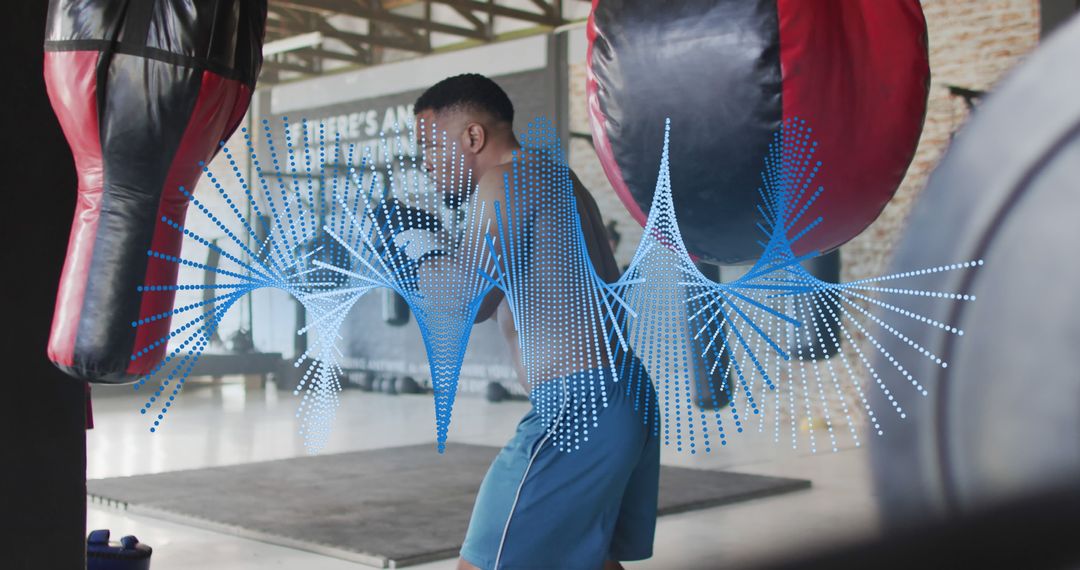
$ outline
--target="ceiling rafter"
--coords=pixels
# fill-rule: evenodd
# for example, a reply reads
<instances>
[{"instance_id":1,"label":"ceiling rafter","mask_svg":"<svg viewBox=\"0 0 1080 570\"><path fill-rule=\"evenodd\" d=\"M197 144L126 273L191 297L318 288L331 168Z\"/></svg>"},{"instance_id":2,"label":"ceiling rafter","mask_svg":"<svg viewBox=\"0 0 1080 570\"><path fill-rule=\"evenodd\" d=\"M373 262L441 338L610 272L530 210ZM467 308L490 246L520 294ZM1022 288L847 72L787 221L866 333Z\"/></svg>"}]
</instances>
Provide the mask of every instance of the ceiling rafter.
<instances>
[{"instance_id":1,"label":"ceiling rafter","mask_svg":"<svg viewBox=\"0 0 1080 570\"><path fill-rule=\"evenodd\" d=\"M377 10L359 3L342 0L274 0L271 4L307 11L313 11L325 14L343 14L376 22L406 26L416 29L420 29L475 39L485 40L483 32L458 26L412 17L400 15L396 13L383 10Z\"/></svg>"},{"instance_id":2,"label":"ceiling rafter","mask_svg":"<svg viewBox=\"0 0 1080 570\"><path fill-rule=\"evenodd\" d=\"M336 40L328 48L325 42L267 56L264 65L268 72L264 79L270 81L281 80L281 72L318 74L324 71L323 60L342 61L359 65L374 65L384 60L384 48L423 54L432 53L431 33L446 34L468 40L490 42L496 39L492 23L497 18L505 18L547 27L556 27L567 23L561 16L563 0L529 0L539 11L506 6L495 0L269 0L266 40L280 40L317 31L325 38ZM440 21L432 18L432 5L445 5L463 20ZM423 16L405 14L411 6L423 5ZM348 24L350 18L367 21L366 33L361 25L354 27ZM346 16L339 20L332 16Z\"/></svg>"},{"instance_id":3,"label":"ceiling rafter","mask_svg":"<svg viewBox=\"0 0 1080 570\"><path fill-rule=\"evenodd\" d=\"M292 62L280 61L268 59L264 59L262 66L263 70L278 71L289 71L307 74L313 74L318 72L313 67Z\"/></svg>"},{"instance_id":4,"label":"ceiling rafter","mask_svg":"<svg viewBox=\"0 0 1080 570\"><path fill-rule=\"evenodd\" d=\"M366 64L368 62L358 57L358 54L348 54L319 47L307 47L294 51L298 55L308 55L326 59L356 63Z\"/></svg>"},{"instance_id":5,"label":"ceiling rafter","mask_svg":"<svg viewBox=\"0 0 1080 570\"><path fill-rule=\"evenodd\" d=\"M361 0L367 3L370 9L385 14L393 14L390 10L394 7L400 7L409 5L403 2L394 3L384 0ZM413 27L400 22L386 22L391 26L391 29L396 31L403 36L419 41L423 39L420 33ZM431 19L428 17L424 17L425 22ZM424 33L430 33L428 30Z\"/></svg>"},{"instance_id":6,"label":"ceiling rafter","mask_svg":"<svg viewBox=\"0 0 1080 570\"><path fill-rule=\"evenodd\" d=\"M472 11L462 6L452 5L451 7L460 15L471 23L477 30L483 30L490 35L488 28L487 23L482 20Z\"/></svg>"},{"instance_id":7,"label":"ceiling rafter","mask_svg":"<svg viewBox=\"0 0 1080 570\"><path fill-rule=\"evenodd\" d=\"M530 0L534 5L541 9L544 14L550 17L558 17L557 8L561 8L561 6L557 6L554 4L549 3L543 0Z\"/></svg>"},{"instance_id":8,"label":"ceiling rafter","mask_svg":"<svg viewBox=\"0 0 1080 570\"><path fill-rule=\"evenodd\" d=\"M273 31L288 35L296 35L313 31L318 31L326 37L337 39L345 43L352 49L367 52L366 45L373 45L422 53L428 53L432 50L426 41L414 41L402 38L382 36L376 36L341 30L332 25L324 19L320 17L318 22L312 26L289 24L268 24L267 31Z\"/></svg>"},{"instance_id":9,"label":"ceiling rafter","mask_svg":"<svg viewBox=\"0 0 1080 570\"><path fill-rule=\"evenodd\" d=\"M470 11L476 14L490 14L495 16L516 19L541 25L556 26L566 23L555 11L555 6L541 0L534 0L538 5L547 6L544 13L531 12L515 8L508 7L492 2L486 2L478 0L429 0L433 3L442 4L458 9Z\"/></svg>"}]
</instances>

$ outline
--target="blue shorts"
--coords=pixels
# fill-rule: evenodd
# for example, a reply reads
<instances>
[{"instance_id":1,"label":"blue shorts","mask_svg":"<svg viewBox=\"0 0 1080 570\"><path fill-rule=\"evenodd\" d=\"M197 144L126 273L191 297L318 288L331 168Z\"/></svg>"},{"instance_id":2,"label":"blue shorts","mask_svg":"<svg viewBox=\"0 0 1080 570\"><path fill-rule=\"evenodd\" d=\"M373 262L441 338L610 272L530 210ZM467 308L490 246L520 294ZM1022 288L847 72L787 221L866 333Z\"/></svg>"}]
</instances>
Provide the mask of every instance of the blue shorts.
<instances>
[{"instance_id":1,"label":"blue shorts","mask_svg":"<svg viewBox=\"0 0 1080 570\"><path fill-rule=\"evenodd\" d=\"M572 452L560 451L549 438L549 425L535 407L520 421L515 435L494 460L481 485L461 552L462 559L484 570L520 568L565 568L600 569L605 560L639 560L651 557L657 511L659 468L659 442L656 432L655 393L641 363L634 359L618 383L608 383L608 406L599 408L597 426L589 431L588 441ZM534 403L537 392L563 385L560 381L549 381L533 389ZM566 378L569 382L590 375L597 377L597 371L587 371Z\"/></svg>"}]
</instances>

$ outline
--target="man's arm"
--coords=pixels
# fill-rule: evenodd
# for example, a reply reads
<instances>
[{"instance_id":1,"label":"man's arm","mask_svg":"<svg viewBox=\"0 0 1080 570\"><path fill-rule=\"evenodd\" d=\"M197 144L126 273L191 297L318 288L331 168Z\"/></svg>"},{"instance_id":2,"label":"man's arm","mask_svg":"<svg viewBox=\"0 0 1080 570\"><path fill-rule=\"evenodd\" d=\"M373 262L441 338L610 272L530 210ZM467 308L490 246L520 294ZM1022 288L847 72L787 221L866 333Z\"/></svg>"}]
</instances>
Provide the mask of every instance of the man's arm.
<instances>
[{"instance_id":1,"label":"man's arm","mask_svg":"<svg viewBox=\"0 0 1080 570\"><path fill-rule=\"evenodd\" d=\"M573 186L576 204L590 259L598 276L604 281L610 283L618 280L621 273L619 269L612 250L598 205L593 197L571 169L569 173Z\"/></svg>"},{"instance_id":2,"label":"man's arm","mask_svg":"<svg viewBox=\"0 0 1080 570\"><path fill-rule=\"evenodd\" d=\"M487 249L486 236L490 236L496 252L500 251L499 231L495 214L495 202L499 203L502 214L503 223L506 224L506 196L503 175L510 172L511 165L502 165L492 169L489 173L485 174L478 183L476 208L483 207L483 216L477 216L479 225L479 231L484 232L481 236L480 247ZM486 321L495 316L497 308L505 297L504 292L497 287L488 292L482 301L475 319L474 324ZM488 259L488 256L478 256L483 259Z\"/></svg>"},{"instance_id":3,"label":"man's arm","mask_svg":"<svg viewBox=\"0 0 1080 570\"><path fill-rule=\"evenodd\" d=\"M502 290L498 288L494 288L486 295L481 303L476 317L473 324L478 324L490 319L495 316L497 308L505 296Z\"/></svg>"},{"instance_id":4,"label":"man's arm","mask_svg":"<svg viewBox=\"0 0 1080 570\"><path fill-rule=\"evenodd\" d=\"M488 282L478 274L482 270L493 278L499 275L492 262L493 254L488 244L489 238L497 255L501 247L494 204L499 203L505 225L505 190L503 186L503 174L509 171L511 165L503 165L490 170L478 183L476 193L469 206L470 210L467 214L467 224L462 241L442 258L421 265L418 283L422 292L433 294L446 294L433 289L449 282L458 283L464 287L469 283L476 283L478 290ZM498 306L505 296L501 289L495 288L485 294L473 323L483 322L494 316Z\"/></svg>"}]
</instances>

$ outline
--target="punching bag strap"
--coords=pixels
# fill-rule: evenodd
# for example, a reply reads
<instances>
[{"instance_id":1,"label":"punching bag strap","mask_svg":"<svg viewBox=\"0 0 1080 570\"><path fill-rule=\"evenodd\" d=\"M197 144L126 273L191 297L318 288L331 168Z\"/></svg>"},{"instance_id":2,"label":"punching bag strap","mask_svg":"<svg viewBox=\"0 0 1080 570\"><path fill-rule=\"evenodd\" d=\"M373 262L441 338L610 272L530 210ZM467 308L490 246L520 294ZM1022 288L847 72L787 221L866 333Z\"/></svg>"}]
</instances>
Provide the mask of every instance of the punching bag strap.
<instances>
[{"instance_id":1,"label":"punching bag strap","mask_svg":"<svg viewBox=\"0 0 1080 570\"><path fill-rule=\"evenodd\" d=\"M98 87L96 94L99 125L105 108L106 90L104 86L108 85L108 71L117 48L119 37L122 31L128 27L128 17L130 12L146 11L146 30L144 30L144 37L147 32L154 2L150 0L142 0L134 2L130 0L125 0L120 16L108 23L109 27L102 39L105 43L100 52L97 68L97 83Z\"/></svg>"},{"instance_id":2,"label":"punching bag strap","mask_svg":"<svg viewBox=\"0 0 1080 570\"><path fill-rule=\"evenodd\" d=\"M119 43L129 50L141 51L145 49L151 21L156 3L154 0L140 0L133 2L128 0L123 21L123 26L120 32Z\"/></svg>"}]
</instances>

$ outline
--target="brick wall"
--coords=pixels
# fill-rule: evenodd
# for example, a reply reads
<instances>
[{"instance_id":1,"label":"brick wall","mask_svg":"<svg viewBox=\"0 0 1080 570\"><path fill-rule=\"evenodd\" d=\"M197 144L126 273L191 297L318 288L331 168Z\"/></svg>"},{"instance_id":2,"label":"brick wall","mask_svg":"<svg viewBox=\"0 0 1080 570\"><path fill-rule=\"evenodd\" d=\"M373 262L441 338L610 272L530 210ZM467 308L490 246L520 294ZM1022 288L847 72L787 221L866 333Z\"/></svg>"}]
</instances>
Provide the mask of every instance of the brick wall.
<instances>
[{"instance_id":1,"label":"brick wall","mask_svg":"<svg viewBox=\"0 0 1080 570\"><path fill-rule=\"evenodd\" d=\"M842 248L845 281L880 274L886 270L889 256L899 237L908 213L925 184L929 175L949 144L950 136L967 119L967 108L961 99L950 95L946 86L953 85L988 91L1003 75L1036 46L1039 32L1039 0L923 0L922 5L927 19L932 79L926 120L916 155L897 193L878 219L862 234Z\"/></svg>"}]
</instances>

